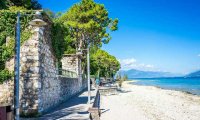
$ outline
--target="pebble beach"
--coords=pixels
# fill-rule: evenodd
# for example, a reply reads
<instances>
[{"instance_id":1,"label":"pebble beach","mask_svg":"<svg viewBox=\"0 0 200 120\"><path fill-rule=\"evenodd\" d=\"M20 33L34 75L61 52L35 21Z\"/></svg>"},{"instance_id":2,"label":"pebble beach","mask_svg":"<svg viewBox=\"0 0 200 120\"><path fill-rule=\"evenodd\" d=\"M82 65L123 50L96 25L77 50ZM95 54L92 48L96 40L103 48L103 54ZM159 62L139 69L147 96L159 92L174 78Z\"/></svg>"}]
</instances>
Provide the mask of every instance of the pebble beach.
<instances>
[{"instance_id":1,"label":"pebble beach","mask_svg":"<svg viewBox=\"0 0 200 120\"><path fill-rule=\"evenodd\" d=\"M168 90L163 89L151 86L142 86L130 84L130 82L124 82L120 92L114 95L110 95L102 96L101 99L101 107L102 111L101 120L200 120L200 96L185 93L180 91Z\"/></svg>"}]
</instances>

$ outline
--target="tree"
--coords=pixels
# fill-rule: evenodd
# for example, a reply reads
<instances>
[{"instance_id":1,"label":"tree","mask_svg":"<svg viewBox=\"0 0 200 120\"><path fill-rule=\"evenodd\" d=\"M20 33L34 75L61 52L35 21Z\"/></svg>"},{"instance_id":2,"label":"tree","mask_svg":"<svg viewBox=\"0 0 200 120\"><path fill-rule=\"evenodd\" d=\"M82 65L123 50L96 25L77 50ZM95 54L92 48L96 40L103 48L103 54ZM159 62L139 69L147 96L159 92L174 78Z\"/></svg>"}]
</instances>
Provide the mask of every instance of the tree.
<instances>
[{"instance_id":1,"label":"tree","mask_svg":"<svg viewBox=\"0 0 200 120\"><path fill-rule=\"evenodd\" d=\"M120 88L121 88L124 81L125 81L124 76L123 79L121 73L119 73L116 75L116 79Z\"/></svg>"},{"instance_id":2,"label":"tree","mask_svg":"<svg viewBox=\"0 0 200 120\"><path fill-rule=\"evenodd\" d=\"M36 0L29 0L27 1L31 1L31 3L29 7L28 5L28 9L42 9L42 5Z\"/></svg>"},{"instance_id":3,"label":"tree","mask_svg":"<svg viewBox=\"0 0 200 120\"><path fill-rule=\"evenodd\" d=\"M52 10L48 9L44 9L44 11L51 19L55 19L59 18L62 14L62 12L60 12L54 13ZM58 20L57 19L57 21L58 21Z\"/></svg>"},{"instance_id":4,"label":"tree","mask_svg":"<svg viewBox=\"0 0 200 120\"><path fill-rule=\"evenodd\" d=\"M121 78L121 75L122 74L118 73L116 75L116 79L118 82Z\"/></svg>"},{"instance_id":5,"label":"tree","mask_svg":"<svg viewBox=\"0 0 200 120\"><path fill-rule=\"evenodd\" d=\"M100 49L97 50L97 51L92 54L90 60L91 58L91 71L93 75L100 76L98 75L105 77L113 77L116 72L120 69L120 64L118 60L116 58L105 51Z\"/></svg>"},{"instance_id":6,"label":"tree","mask_svg":"<svg viewBox=\"0 0 200 120\"><path fill-rule=\"evenodd\" d=\"M12 6L23 7L27 9L41 9L42 8L41 4L39 4L37 0L1 0L0 3L0 9L7 9Z\"/></svg>"},{"instance_id":7,"label":"tree","mask_svg":"<svg viewBox=\"0 0 200 120\"><path fill-rule=\"evenodd\" d=\"M127 81L128 79L128 78L127 74L124 74L123 77L123 81Z\"/></svg>"},{"instance_id":8,"label":"tree","mask_svg":"<svg viewBox=\"0 0 200 120\"><path fill-rule=\"evenodd\" d=\"M117 25L118 23L118 19L116 19L112 20L112 19L108 17L108 12L105 8L103 4L100 4L96 3L92 0L83 0L79 3L75 4L65 13L60 17L60 21L67 27L69 27L71 36L73 39L75 43L76 49L77 50L85 49L89 42L92 46L96 46L100 47L102 45L102 41L104 43L108 43L111 38L107 30L114 31L118 29Z\"/></svg>"}]
</instances>

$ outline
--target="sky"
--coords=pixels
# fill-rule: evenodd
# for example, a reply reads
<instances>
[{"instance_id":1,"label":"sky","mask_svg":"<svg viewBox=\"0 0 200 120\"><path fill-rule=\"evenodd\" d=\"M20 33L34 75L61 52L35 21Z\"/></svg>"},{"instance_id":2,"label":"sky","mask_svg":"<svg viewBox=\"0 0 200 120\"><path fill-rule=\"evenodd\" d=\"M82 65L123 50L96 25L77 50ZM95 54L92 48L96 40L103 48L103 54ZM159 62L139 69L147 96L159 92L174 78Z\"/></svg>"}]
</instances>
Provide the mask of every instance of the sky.
<instances>
[{"instance_id":1,"label":"sky","mask_svg":"<svg viewBox=\"0 0 200 120\"><path fill-rule=\"evenodd\" d=\"M103 45L102 49L106 50L111 54L117 57L121 64L122 70L135 69L150 71L162 71L176 73L186 74L200 69L200 6L199 8L200 0L95 0L96 2L104 4L106 8L109 12L109 17L119 19L119 29L111 34L112 35L112 39L109 44ZM79 0L37 0L42 4L43 8L48 8L55 12L65 12L71 6L75 3L81 1Z\"/></svg>"}]
</instances>

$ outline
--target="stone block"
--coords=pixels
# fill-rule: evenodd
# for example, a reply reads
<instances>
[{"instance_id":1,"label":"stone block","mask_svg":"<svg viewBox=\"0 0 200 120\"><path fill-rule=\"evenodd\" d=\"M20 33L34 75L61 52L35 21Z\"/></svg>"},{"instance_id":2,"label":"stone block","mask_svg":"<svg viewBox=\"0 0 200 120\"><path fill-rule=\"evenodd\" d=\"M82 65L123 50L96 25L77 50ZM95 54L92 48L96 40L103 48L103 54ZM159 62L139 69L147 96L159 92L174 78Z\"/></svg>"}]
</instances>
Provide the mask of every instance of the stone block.
<instances>
[{"instance_id":1,"label":"stone block","mask_svg":"<svg viewBox=\"0 0 200 120\"><path fill-rule=\"evenodd\" d=\"M39 73L39 67L30 67L30 70L34 73Z\"/></svg>"}]
</instances>

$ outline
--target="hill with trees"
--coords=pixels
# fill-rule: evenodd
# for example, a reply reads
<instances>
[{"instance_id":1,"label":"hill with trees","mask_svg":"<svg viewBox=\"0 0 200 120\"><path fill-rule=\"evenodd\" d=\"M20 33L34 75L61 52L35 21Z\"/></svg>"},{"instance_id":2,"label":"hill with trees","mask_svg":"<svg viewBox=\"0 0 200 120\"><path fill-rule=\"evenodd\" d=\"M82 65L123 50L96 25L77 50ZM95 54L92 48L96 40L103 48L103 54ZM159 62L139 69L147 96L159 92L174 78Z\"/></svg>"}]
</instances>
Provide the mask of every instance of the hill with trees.
<instances>
[{"instance_id":1,"label":"hill with trees","mask_svg":"<svg viewBox=\"0 0 200 120\"><path fill-rule=\"evenodd\" d=\"M167 72L163 72L153 71L145 71L133 69L130 70L124 71L120 71L120 72L123 76L125 73L128 77L129 78L154 78L169 77L176 77L181 75L179 75Z\"/></svg>"},{"instance_id":2,"label":"hill with trees","mask_svg":"<svg viewBox=\"0 0 200 120\"><path fill-rule=\"evenodd\" d=\"M186 77L200 77L200 70L193 72L185 76Z\"/></svg>"}]
</instances>

